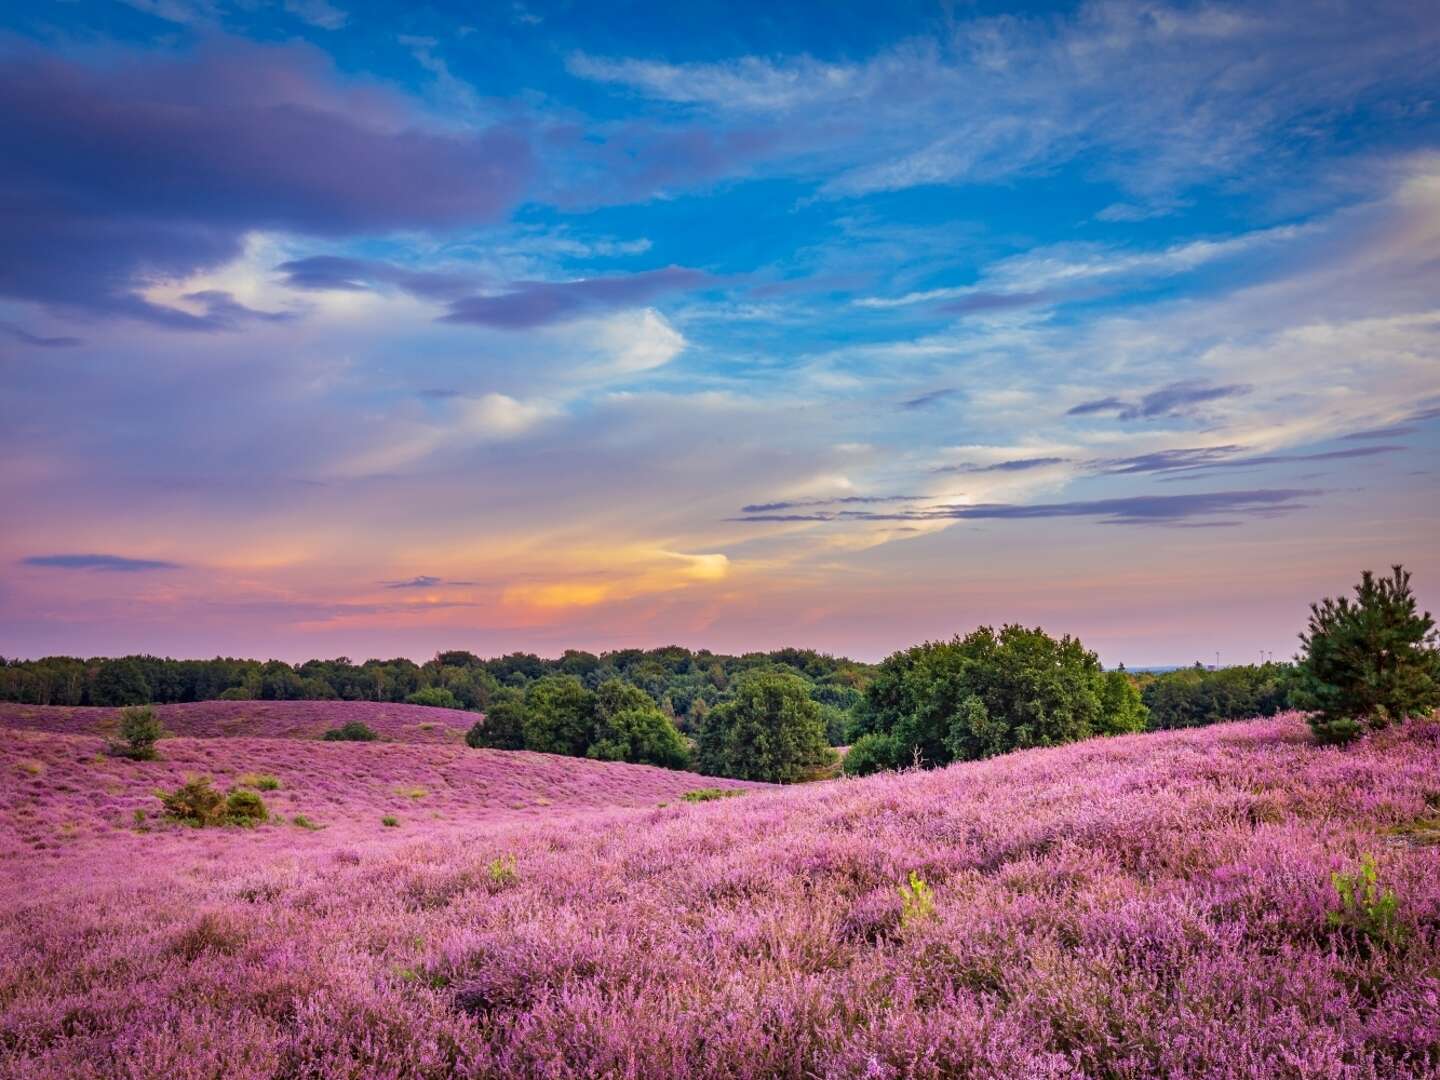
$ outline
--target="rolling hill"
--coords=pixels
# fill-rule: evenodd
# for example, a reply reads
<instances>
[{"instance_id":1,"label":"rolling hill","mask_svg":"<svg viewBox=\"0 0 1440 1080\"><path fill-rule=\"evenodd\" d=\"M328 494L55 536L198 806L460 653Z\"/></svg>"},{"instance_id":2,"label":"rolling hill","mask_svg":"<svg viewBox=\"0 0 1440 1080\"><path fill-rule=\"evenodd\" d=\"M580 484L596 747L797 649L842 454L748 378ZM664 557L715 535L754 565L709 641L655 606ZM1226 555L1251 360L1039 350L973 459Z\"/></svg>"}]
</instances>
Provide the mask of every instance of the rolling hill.
<instances>
[{"instance_id":1,"label":"rolling hill","mask_svg":"<svg viewBox=\"0 0 1440 1080\"><path fill-rule=\"evenodd\" d=\"M53 799L77 807L115 785L119 818L154 770L274 771L287 812L334 798L319 833L276 823L250 830L114 829L75 849L63 884L40 890L10 876L0 937L0 1073L31 1076L424 1077L1420 1077L1440 1071L1440 722L1412 722L1343 751L1317 748L1296 716L1094 741L935 770L764 791L696 806L673 800L696 777L587 762L429 746L347 745L241 738L162 742L165 763L100 765L97 738L8 729L4 768L29 794L4 810L56 821ZM535 777L531 793L569 811L467 812L464 794L498 771ZM402 828L380 828L378 812L434 799L440 819L410 811ZM49 847L4 856L29 868L51 857ZM427 795L393 804L391 786L426 785ZM1360 881L1360 903L1346 904L1339 873ZM1376 903L1364 904L1364 868L1373 858Z\"/></svg>"}]
</instances>

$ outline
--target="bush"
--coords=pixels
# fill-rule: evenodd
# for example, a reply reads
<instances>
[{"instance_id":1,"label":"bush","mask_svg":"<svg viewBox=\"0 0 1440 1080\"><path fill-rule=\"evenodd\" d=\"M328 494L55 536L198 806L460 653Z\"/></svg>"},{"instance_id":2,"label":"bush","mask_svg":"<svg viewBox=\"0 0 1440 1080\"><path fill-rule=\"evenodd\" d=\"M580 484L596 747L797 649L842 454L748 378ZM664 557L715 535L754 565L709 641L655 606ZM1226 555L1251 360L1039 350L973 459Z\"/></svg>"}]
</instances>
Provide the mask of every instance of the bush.
<instances>
[{"instance_id":1,"label":"bush","mask_svg":"<svg viewBox=\"0 0 1440 1080\"><path fill-rule=\"evenodd\" d=\"M223 824L226 800L225 794L213 788L209 778L202 776L189 779L174 792L157 791L156 796L161 799L165 815L193 827L202 827Z\"/></svg>"},{"instance_id":2,"label":"bush","mask_svg":"<svg viewBox=\"0 0 1440 1080\"><path fill-rule=\"evenodd\" d=\"M1328 921L1331 926L1343 930L1370 947L1399 945L1404 943L1408 931L1398 917L1398 900L1393 890L1380 888L1374 855L1366 854L1357 873L1332 873L1331 881L1340 901L1340 910L1329 912Z\"/></svg>"},{"instance_id":3,"label":"bush","mask_svg":"<svg viewBox=\"0 0 1440 1080\"><path fill-rule=\"evenodd\" d=\"M744 789L728 789L709 787L710 788L695 789L682 794L681 799L685 802L696 803L706 802L744 795Z\"/></svg>"},{"instance_id":4,"label":"bush","mask_svg":"<svg viewBox=\"0 0 1440 1080\"><path fill-rule=\"evenodd\" d=\"M846 776L862 776L884 770L897 768L901 766L899 744L892 734L880 732L870 732L857 739L847 752L842 762L842 769Z\"/></svg>"},{"instance_id":5,"label":"bush","mask_svg":"<svg viewBox=\"0 0 1440 1080\"><path fill-rule=\"evenodd\" d=\"M1309 723L1321 743L1345 743L1357 737L1366 727L1376 728L1433 710L1440 702L1440 650L1437 646L1434 622L1429 613L1418 613L1408 571L1396 564L1390 577L1377 579L1370 570L1363 573L1354 598L1326 599L1312 606L1307 632L1301 635L1304 652L1296 670L1295 704L1314 711Z\"/></svg>"},{"instance_id":6,"label":"bush","mask_svg":"<svg viewBox=\"0 0 1440 1080\"><path fill-rule=\"evenodd\" d=\"M406 699L408 703L418 705L454 709L462 709L462 704L452 691L443 687L435 686L430 686L421 689L409 695Z\"/></svg>"},{"instance_id":7,"label":"bush","mask_svg":"<svg viewBox=\"0 0 1440 1080\"><path fill-rule=\"evenodd\" d=\"M392 815L386 815L380 820L383 827L398 827L400 823L398 818Z\"/></svg>"},{"instance_id":8,"label":"bush","mask_svg":"<svg viewBox=\"0 0 1440 1080\"><path fill-rule=\"evenodd\" d=\"M246 773L237 777L234 786L238 788L252 788L259 791L274 791L280 788L280 782L276 777L266 774Z\"/></svg>"},{"instance_id":9,"label":"bush","mask_svg":"<svg viewBox=\"0 0 1440 1080\"><path fill-rule=\"evenodd\" d=\"M112 754L134 760L153 760L157 757L155 745L165 734L163 727L150 706L141 706L122 709L119 726L120 742L110 744Z\"/></svg>"},{"instance_id":10,"label":"bush","mask_svg":"<svg viewBox=\"0 0 1440 1080\"><path fill-rule=\"evenodd\" d=\"M380 737L375 731L361 721L351 721L338 728L329 730L324 733L323 737L324 741L375 741Z\"/></svg>"},{"instance_id":11,"label":"bush","mask_svg":"<svg viewBox=\"0 0 1440 1080\"><path fill-rule=\"evenodd\" d=\"M256 792L237 790L230 793L226 799L224 815L226 823L249 826L268 820L269 814L264 802Z\"/></svg>"},{"instance_id":12,"label":"bush","mask_svg":"<svg viewBox=\"0 0 1440 1080\"><path fill-rule=\"evenodd\" d=\"M220 693L219 700L233 701L238 700L251 700L253 697L252 693L245 687L236 686L227 689Z\"/></svg>"}]
</instances>

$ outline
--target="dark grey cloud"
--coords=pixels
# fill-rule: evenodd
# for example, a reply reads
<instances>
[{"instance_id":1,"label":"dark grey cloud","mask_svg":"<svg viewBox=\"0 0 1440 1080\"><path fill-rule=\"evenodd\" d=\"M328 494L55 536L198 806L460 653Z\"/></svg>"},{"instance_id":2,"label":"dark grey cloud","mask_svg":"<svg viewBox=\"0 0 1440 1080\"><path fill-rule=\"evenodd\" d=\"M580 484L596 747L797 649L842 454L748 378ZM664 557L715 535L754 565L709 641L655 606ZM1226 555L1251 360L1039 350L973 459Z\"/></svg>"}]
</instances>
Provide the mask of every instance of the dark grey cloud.
<instances>
[{"instance_id":1,"label":"dark grey cloud","mask_svg":"<svg viewBox=\"0 0 1440 1080\"><path fill-rule=\"evenodd\" d=\"M0 62L0 295L97 316L131 317L174 329L215 330L238 325L233 309L197 316L150 302L142 293L149 283L177 279L225 263L241 253L244 235L255 230L281 230L317 236L343 236L405 228L424 229L496 220L515 204L533 168L528 138L505 127L462 133L423 130L406 119L404 102L344 90L321 52L302 46L264 47L225 40L212 43L179 60L131 53L104 65L84 66L34 50L11 51Z\"/></svg>"},{"instance_id":2,"label":"dark grey cloud","mask_svg":"<svg viewBox=\"0 0 1440 1080\"><path fill-rule=\"evenodd\" d=\"M1185 415L1193 411L1196 406L1213 401L1248 393L1250 387L1238 384L1211 386L1193 382L1177 382L1147 393L1136 402L1111 396L1079 404L1068 410L1066 415L1079 416L1112 412L1121 420L1147 419Z\"/></svg>"},{"instance_id":3,"label":"dark grey cloud","mask_svg":"<svg viewBox=\"0 0 1440 1080\"><path fill-rule=\"evenodd\" d=\"M468 586L476 584L471 581L447 580L428 575L421 575L410 579L380 583L387 589L412 589L429 588L437 586Z\"/></svg>"},{"instance_id":4,"label":"dark grey cloud","mask_svg":"<svg viewBox=\"0 0 1440 1080\"><path fill-rule=\"evenodd\" d=\"M54 554L30 556L22 560L24 565L57 569L90 570L106 572L139 572L178 569L180 564L158 560L137 559L107 554Z\"/></svg>"},{"instance_id":5,"label":"dark grey cloud","mask_svg":"<svg viewBox=\"0 0 1440 1080\"><path fill-rule=\"evenodd\" d=\"M915 410L930 406L957 395L959 391L953 388L940 388L901 402L899 408L906 410Z\"/></svg>"},{"instance_id":6,"label":"dark grey cloud","mask_svg":"<svg viewBox=\"0 0 1440 1080\"><path fill-rule=\"evenodd\" d=\"M1008 460L987 465L965 464L940 467L932 470L936 473L979 473L1016 472L1045 467L1066 462L1068 458L1051 456Z\"/></svg>"},{"instance_id":7,"label":"dark grey cloud","mask_svg":"<svg viewBox=\"0 0 1440 1080\"><path fill-rule=\"evenodd\" d=\"M696 288L712 280L703 271L671 265L661 269L630 274L562 282L521 281L510 284L505 292L495 295L465 297L451 302L449 313L440 318L445 322L483 325L503 329L523 329L566 321L589 313L638 305L667 292Z\"/></svg>"},{"instance_id":8,"label":"dark grey cloud","mask_svg":"<svg viewBox=\"0 0 1440 1080\"><path fill-rule=\"evenodd\" d=\"M46 348L53 348L77 346L84 343L81 338L69 336L45 337L36 335L11 322L0 321L0 334L4 334L14 340L27 345Z\"/></svg>"},{"instance_id":9,"label":"dark grey cloud","mask_svg":"<svg viewBox=\"0 0 1440 1080\"><path fill-rule=\"evenodd\" d=\"M1189 519L1222 516L1259 517L1272 516L1305 508L1300 498L1321 494L1315 489L1279 489L1159 495L1148 495L1042 504L980 504L965 506L948 506L883 513L859 511L820 512L809 514L780 514L758 513L729 520L754 522L837 521L844 520L878 522L992 519L1017 520L1060 518L1093 518L1104 524L1167 524L1184 522Z\"/></svg>"}]
</instances>

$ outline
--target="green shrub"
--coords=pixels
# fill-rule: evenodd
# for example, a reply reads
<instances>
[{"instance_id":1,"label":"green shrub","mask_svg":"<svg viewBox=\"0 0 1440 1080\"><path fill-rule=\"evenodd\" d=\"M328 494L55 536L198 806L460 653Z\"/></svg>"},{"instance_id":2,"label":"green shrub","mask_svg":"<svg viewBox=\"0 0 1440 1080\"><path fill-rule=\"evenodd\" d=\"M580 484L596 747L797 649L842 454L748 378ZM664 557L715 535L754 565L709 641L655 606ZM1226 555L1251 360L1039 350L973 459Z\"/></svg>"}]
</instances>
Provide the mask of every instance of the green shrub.
<instances>
[{"instance_id":1,"label":"green shrub","mask_svg":"<svg viewBox=\"0 0 1440 1080\"><path fill-rule=\"evenodd\" d=\"M688 791L682 794L681 799L686 802L695 803L705 802L744 795L743 789L726 789L711 787Z\"/></svg>"},{"instance_id":2,"label":"green shrub","mask_svg":"<svg viewBox=\"0 0 1440 1080\"><path fill-rule=\"evenodd\" d=\"M227 794L214 788L209 777L201 776L191 778L174 792L156 791L167 817L195 828L231 824L249 826L268 820L268 811L259 795L251 791L235 790Z\"/></svg>"},{"instance_id":3,"label":"green shrub","mask_svg":"<svg viewBox=\"0 0 1440 1080\"><path fill-rule=\"evenodd\" d=\"M236 778L235 787L252 788L259 791L274 791L279 789L281 785L279 780L272 775L266 774L246 773Z\"/></svg>"},{"instance_id":4,"label":"green shrub","mask_svg":"<svg viewBox=\"0 0 1440 1080\"><path fill-rule=\"evenodd\" d=\"M350 721L340 727L326 731L323 736L324 741L375 741L379 739L379 735L367 725L359 721Z\"/></svg>"},{"instance_id":5,"label":"green shrub","mask_svg":"<svg viewBox=\"0 0 1440 1080\"><path fill-rule=\"evenodd\" d=\"M381 824L385 827L398 827L400 823L397 817L391 815L387 815L381 818Z\"/></svg>"},{"instance_id":6,"label":"green shrub","mask_svg":"<svg viewBox=\"0 0 1440 1080\"><path fill-rule=\"evenodd\" d=\"M293 824L304 829L317 831L324 827L315 823L303 814L296 814L292 819Z\"/></svg>"},{"instance_id":7,"label":"green shrub","mask_svg":"<svg viewBox=\"0 0 1440 1080\"><path fill-rule=\"evenodd\" d=\"M165 815L193 827L202 827L223 824L226 798L223 793L213 788L209 777L199 776L188 780L174 792L157 791L156 796L161 799Z\"/></svg>"},{"instance_id":8,"label":"green shrub","mask_svg":"<svg viewBox=\"0 0 1440 1080\"><path fill-rule=\"evenodd\" d=\"M114 755L135 760L154 760L157 756L155 745L166 733L151 706L128 707L122 710L119 725L120 742L110 744L110 750Z\"/></svg>"},{"instance_id":9,"label":"green shrub","mask_svg":"<svg viewBox=\"0 0 1440 1080\"><path fill-rule=\"evenodd\" d=\"M850 776L860 776L900 767L898 742L892 734L881 732L871 732L860 737L849 749L842 762L843 774Z\"/></svg>"},{"instance_id":10,"label":"green shrub","mask_svg":"<svg viewBox=\"0 0 1440 1080\"><path fill-rule=\"evenodd\" d=\"M224 816L226 823L249 826L268 820L268 810L259 795L251 791L236 790L230 793L226 800Z\"/></svg>"},{"instance_id":11,"label":"green shrub","mask_svg":"<svg viewBox=\"0 0 1440 1080\"><path fill-rule=\"evenodd\" d=\"M446 688L437 686L430 686L421 689L407 696L406 701L411 704L426 706L454 709L462 709L462 704L452 691Z\"/></svg>"}]
</instances>

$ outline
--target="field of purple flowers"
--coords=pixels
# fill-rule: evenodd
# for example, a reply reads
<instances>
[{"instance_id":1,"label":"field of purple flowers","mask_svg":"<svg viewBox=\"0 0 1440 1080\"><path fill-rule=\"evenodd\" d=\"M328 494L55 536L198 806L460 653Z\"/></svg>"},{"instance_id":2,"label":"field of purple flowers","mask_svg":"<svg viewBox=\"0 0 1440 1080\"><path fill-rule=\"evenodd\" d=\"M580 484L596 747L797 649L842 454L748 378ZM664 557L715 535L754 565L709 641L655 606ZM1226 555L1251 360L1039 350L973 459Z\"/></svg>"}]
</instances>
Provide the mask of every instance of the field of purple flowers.
<instances>
[{"instance_id":1,"label":"field of purple flowers","mask_svg":"<svg viewBox=\"0 0 1440 1080\"><path fill-rule=\"evenodd\" d=\"M225 739L161 742L162 763L100 762L98 738L24 732L4 759L7 829L32 805L46 822L123 820L141 786L124 771L274 772L283 785L266 799L332 827L136 831L117 826L57 861L48 847L7 840L0 931L0 1075L27 1077L1338 1077L1379 1078L1440 1075L1440 722L1409 723L1344 750L1316 748L1300 716L1088 742L938 770L778 789L692 806L627 778L679 773L457 748ZM464 777L528 770L553 763L547 782L602 783L636 809L464 819ZM67 873L43 890L25 882L46 861ZM377 813L404 807L406 827L378 829ZM414 798L390 791L408 783L428 790Z\"/></svg>"},{"instance_id":2,"label":"field of purple flowers","mask_svg":"<svg viewBox=\"0 0 1440 1080\"><path fill-rule=\"evenodd\" d=\"M478 717L467 711L397 703L342 701L210 701L153 706L156 714L170 735L208 737L246 736L272 738L319 738L325 731L355 720L365 724L385 740L424 743L458 743ZM112 734L118 726L120 709L82 706L40 706L0 702L0 727L24 727L66 734Z\"/></svg>"}]
</instances>

